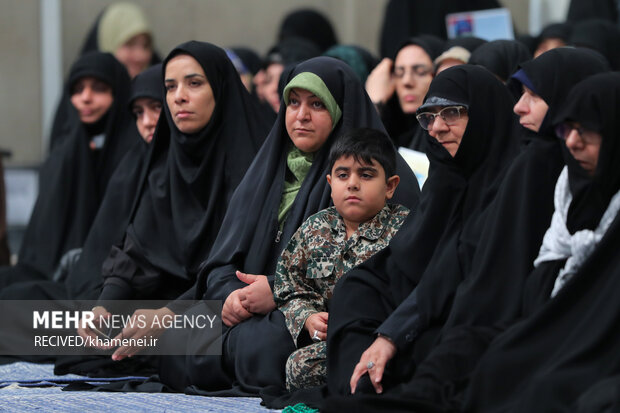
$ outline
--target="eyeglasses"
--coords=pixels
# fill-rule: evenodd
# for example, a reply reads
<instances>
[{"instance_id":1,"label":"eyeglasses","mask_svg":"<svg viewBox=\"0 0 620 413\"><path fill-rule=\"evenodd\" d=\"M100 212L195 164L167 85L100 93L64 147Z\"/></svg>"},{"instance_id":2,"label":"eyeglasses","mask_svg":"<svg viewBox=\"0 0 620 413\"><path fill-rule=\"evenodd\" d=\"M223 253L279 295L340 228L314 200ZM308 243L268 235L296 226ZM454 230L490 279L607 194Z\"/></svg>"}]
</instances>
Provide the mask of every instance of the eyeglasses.
<instances>
[{"instance_id":1,"label":"eyeglasses","mask_svg":"<svg viewBox=\"0 0 620 413\"><path fill-rule=\"evenodd\" d=\"M558 137L563 140L566 141L573 130L576 130L579 137L584 144L591 144L595 142L598 138L598 134L596 132L590 131L574 124L566 122L558 124L555 128L555 132Z\"/></svg>"},{"instance_id":2,"label":"eyeglasses","mask_svg":"<svg viewBox=\"0 0 620 413\"><path fill-rule=\"evenodd\" d=\"M423 64L417 64L410 67L411 72L419 77L427 76L433 72L433 68ZM393 75L397 78L403 78L407 71L407 67L403 66L399 66L394 68Z\"/></svg>"},{"instance_id":3,"label":"eyeglasses","mask_svg":"<svg viewBox=\"0 0 620 413\"><path fill-rule=\"evenodd\" d=\"M416 117L419 123L423 129L428 130L432 127L436 117L440 116L444 122L448 125L452 125L458 121L461 117L461 111L467 109L463 106L450 106L444 108L436 113L424 112L417 115Z\"/></svg>"}]
</instances>

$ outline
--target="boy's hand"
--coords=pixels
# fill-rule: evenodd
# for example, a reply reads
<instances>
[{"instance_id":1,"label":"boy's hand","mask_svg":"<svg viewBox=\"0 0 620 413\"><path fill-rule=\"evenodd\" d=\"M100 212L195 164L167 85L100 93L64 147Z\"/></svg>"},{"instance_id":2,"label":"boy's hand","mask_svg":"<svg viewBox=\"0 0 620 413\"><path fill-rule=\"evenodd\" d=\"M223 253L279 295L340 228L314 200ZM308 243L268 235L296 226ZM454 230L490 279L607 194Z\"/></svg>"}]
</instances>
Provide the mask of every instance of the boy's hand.
<instances>
[{"instance_id":1,"label":"boy's hand","mask_svg":"<svg viewBox=\"0 0 620 413\"><path fill-rule=\"evenodd\" d=\"M246 310L252 313L261 314L266 314L276 309L276 305L273 297L273 293L269 284L267 277L263 275L248 274L237 271L236 274L239 280L249 285L241 289L243 297L240 302Z\"/></svg>"},{"instance_id":2,"label":"boy's hand","mask_svg":"<svg viewBox=\"0 0 620 413\"><path fill-rule=\"evenodd\" d=\"M222 321L226 326L231 327L242 322L242 321L251 317L253 315L241 304L241 298L245 298L243 291L245 289L239 289L234 291L228 296L223 305L222 312Z\"/></svg>"},{"instance_id":3,"label":"boy's hand","mask_svg":"<svg viewBox=\"0 0 620 413\"><path fill-rule=\"evenodd\" d=\"M397 350L394 344L389 340L383 337L377 337L373 344L362 354L359 362L355 367L350 381L351 393L354 394L358 381L363 374L368 373L372 384L378 394L382 393L383 389L381 382L383 373L386 365L389 360L393 358ZM368 368L370 362L372 362L371 368Z\"/></svg>"},{"instance_id":4,"label":"boy's hand","mask_svg":"<svg viewBox=\"0 0 620 413\"><path fill-rule=\"evenodd\" d=\"M322 341L326 340L327 335L328 317L328 312L319 312L314 314L313 314L307 318L305 323L305 327L309 333L312 338L317 337Z\"/></svg>"}]
</instances>

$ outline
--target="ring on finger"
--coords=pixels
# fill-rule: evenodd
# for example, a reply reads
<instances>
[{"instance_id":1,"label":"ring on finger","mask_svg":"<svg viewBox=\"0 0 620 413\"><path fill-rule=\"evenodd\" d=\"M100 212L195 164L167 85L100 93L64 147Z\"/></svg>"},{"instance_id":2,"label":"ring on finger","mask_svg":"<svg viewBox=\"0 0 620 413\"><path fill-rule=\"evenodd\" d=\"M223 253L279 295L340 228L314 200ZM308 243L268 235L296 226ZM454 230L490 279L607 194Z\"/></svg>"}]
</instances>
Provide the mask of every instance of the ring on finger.
<instances>
[{"instance_id":1,"label":"ring on finger","mask_svg":"<svg viewBox=\"0 0 620 413\"><path fill-rule=\"evenodd\" d=\"M369 361L366 366L368 370L372 369L375 365L373 361Z\"/></svg>"}]
</instances>

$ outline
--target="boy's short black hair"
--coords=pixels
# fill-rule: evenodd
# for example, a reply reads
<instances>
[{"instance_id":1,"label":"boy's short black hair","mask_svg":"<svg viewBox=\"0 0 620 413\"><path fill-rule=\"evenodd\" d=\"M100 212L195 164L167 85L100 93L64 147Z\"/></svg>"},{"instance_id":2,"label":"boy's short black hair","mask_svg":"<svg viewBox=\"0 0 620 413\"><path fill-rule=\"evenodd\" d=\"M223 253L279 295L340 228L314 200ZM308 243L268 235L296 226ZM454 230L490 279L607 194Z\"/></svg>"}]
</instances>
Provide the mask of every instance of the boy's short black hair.
<instances>
[{"instance_id":1,"label":"boy's short black hair","mask_svg":"<svg viewBox=\"0 0 620 413\"><path fill-rule=\"evenodd\" d=\"M343 157L353 156L356 161L360 162L360 160L367 164L372 164L373 159L383 167L387 179L396 174L396 150L389 137L384 133L378 130L370 128L358 128L350 131L341 136L333 145L329 154L329 171L331 172L335 163L339 158Z\"/></svg>"}]
</instances>

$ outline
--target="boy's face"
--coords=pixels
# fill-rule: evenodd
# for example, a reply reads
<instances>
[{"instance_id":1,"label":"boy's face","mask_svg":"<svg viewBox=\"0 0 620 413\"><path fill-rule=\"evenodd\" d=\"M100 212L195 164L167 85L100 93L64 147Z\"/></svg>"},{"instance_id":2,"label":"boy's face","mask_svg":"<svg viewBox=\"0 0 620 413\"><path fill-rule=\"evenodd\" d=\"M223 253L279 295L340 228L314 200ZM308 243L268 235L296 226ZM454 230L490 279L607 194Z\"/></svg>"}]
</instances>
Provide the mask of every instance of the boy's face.
<instances>
[{"instance_id":1,"label":"boy's face","mask_svg":"<svg viewBox=\"0 0 620 413\"><path fill-rule=\"evenodd\" d=\"M385 171L382 166L373 159L372 164L361 163L352 156L340 157L335 163L330 174L326 176L331 188L331 197L338 212L347 223L360 224L371 219L385 206L386 200L391 199L400 179L396 174L386 181Z\"/></svg>"}]
</instances>

